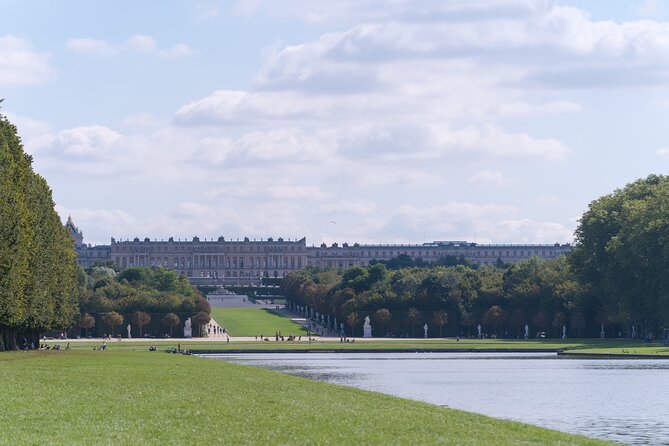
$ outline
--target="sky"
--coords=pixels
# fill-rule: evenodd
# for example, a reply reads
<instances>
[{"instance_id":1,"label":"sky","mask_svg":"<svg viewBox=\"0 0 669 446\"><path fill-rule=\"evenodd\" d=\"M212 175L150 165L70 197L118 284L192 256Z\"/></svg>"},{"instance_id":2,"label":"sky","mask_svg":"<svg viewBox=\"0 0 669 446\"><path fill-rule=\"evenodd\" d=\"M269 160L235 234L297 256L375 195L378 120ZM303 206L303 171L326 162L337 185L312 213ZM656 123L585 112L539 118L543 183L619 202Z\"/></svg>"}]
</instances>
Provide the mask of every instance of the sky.
<instances>
[{"instance_id":1,"label":"sky","mask_svg":"<svg viewBox=\"0 0 669 446\"><path fill-rule=\"evenodd\" d=\"M307 243L419 243L435 240L464 240L482 243L571 243L578 220L591 201L648 174L665 174L669 165L669 134L665 118L669 109L669 0L364 0L112 1L0 0L0 98L5 98L1 110L17 127L36 170L49 181L61 219L71 215L89 244L109 243L110 238L188 239L193 238L307 238Z\"/></svg>"}]
</instances>

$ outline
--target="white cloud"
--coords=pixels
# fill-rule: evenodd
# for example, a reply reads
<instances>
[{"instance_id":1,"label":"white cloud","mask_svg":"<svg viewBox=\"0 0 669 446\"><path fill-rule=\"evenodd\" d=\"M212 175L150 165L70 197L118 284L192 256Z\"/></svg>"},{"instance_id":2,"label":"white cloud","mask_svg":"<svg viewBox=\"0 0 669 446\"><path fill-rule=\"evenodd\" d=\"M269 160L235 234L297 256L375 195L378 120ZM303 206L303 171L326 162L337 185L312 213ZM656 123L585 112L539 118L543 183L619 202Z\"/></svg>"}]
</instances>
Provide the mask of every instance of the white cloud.
<instances>
[{"instance_id":1,"label":"white cloud","mask_svg":"<svg viewBox=\"0 0 669 446\"><path fill-rule=\"evenodd\" d=\"M643 0L640 4L637 9L637 13L643 17L650 17L652 18L662 16L666 14L666 5L659 0Z\"/></svg>"},{"instance_id":2,"label":"white cloud","mask_svg":"<svg viewBox=\"0 0 669 446\"><path fill-rule=\"evenodd\" d=\"M420 240L464 240L481 243L564 243L573 241L574 221L569 221L565 224L557 222L531 220L516 217L520 210L513 206L501 204L482 204L476 203L450 201L443 205L422 208L408 205L402 206L393 211L389 217L382 222L371 223L364 231L368 231L368 236L378 240L407 243L415 243Z\"/></svg>"},{"instance_id":3,"label":"white cloud","mask_svg":"<svg viewBox=\"0 0 669 446\"><path fill-rule=\"evenodd\" d=\"M127 116L123 121L123 125L134 128L155 128L162 125L166 124L162 120L150 113L145 112L142 112Z\"/></svg>"},{"instance_id":4,"label":"white cloud","mask_svg":"<svg viewBox=\"0 0 669 446\"><path fill-rule=\"evenodd\" d=\"M383 0L354 0L333 2L328 0L285 0L280 3L270 0L237 0L234 6L234 11L241 15L265 14L282 17L295 17L311 23L339 23L396 20L401 19L414 22L432 21L447 18L455 20L466 18L470 20L518 15L522 16L548 9L554 4L553 0L450 0L446 2L439 0L423 0L419 8L413 0L394 0L390 2Z\"/></svg>"},{"instance_id":5,"label":"white cloud","mask_svg":"<svg viewBox=\"0 0 669 446\"><path fill-rule=\"evenodd\" d=\"M219 10L218 6L214 3L206 2L197 2L194 6L191 21L199 23L215 19L219 16Z\"/></svg>"},{"instance_id":6,"label":"white cloud","mask_svg":"<svg viewBox=\"0 0 669 446\"><path fill-rule=\"evenodd\" d=\"M157 44L156 40L152 37L147 35L133 35L125 44L137 52L144 53L153 53L157 48Z\"/></svg>"},{"instance_id":7,"label":"white cloud","mask_svg":"<svg viewBox=\"0 0 669 446\"><path fill-rule=\"evenodd\" d=\"M240 200L269 201L278 200L282 201L305 200L319 200L327 196L318 186L304 185L291 185L281 184L277 185L267 184L263 185L251 184L242 184L222 187L211 193L214 197Z\"/></svg>"},{"instance_id":8,"label":"white cloud","mask_svg":"<svg viewBox=\"0 0 669 446\"><path fill-rule=\"evenodd\" d=\"M269 58L258 79L259 85L274 88L321 88L330 82L330 88L352 89L369 87L382 72L375 69L381 63L385 69L390 64L409 59L419 66L433 60L468 61L473 65L472 75L479 77L483 65L497 74L497 82L518 83L518 87L537 85L553 87L609 87L623 85L667 84L669 63L663 56L669 48L669 24L646 20L617 23L610 21L594 21L582 10L570 7L560 7L549 1L526 1L523 14L518 11L521 2L517 2L503 14L489 14L490 10L498 10L502 3L488 2L492 9L479 2L464 16L447 11L435 5L426 9L431 15L431 20L413 20L405 2L402 11L386 22L359 24L343 32L326 34L311 42L286 47ZM351 11L356 8L354 4L343 2ZM511 79L500 76L506 70ZM460 8L467 8L462 2L456 2ZM324 11L332 12L332 8L324 7ZM375 2L361 2L368 6Z\"/></svg>"},{"instance_id":9,"label":"white cloud","mask_svg":"<svg viewBox=\"0 0 669 446\"><path fill-rule=\"evenodd\" d=\"M418 241L425 237L507 242L548 242L569 240L571 224L524 218L536 211L536 191L519 192L518 207L487 201L486 188L461 186L468 184L505 185L515 180L504 177L517 169L546 172L549 178L559 169L569 170L570 154L583 148L567 146L561 128L568 128L575 116L557 116L590 111L591 97L573 88L606 88L614 91L624 86L664 85L669 79L669 24L650 21L598 22L579 9L562 7L552 0L427 0L418 7L413 0L284 1L252 0L235 5L240 14L290 15L335 31L269 51L253 82L243 91L222 84L205 97L194 97L165 120L143 112L127 117L119 130L102 125L65 129L34 140L53 172L83 172L94 177L113 173L120 184L130 183L139 190L178 184L175 196L196 197L146 218L136 211L129 236L155 231L156 236L186 230L185 236L232 232L237 235L272 236L288 228L314 242L354 237L359 241ZM138 35L112 46L119 52L137 51L154 57L173 58L194 55L194 50L185 44L161 47L152 36ZM215 3L203 2L200 16L192 20L207 20L219 14ZM657 155L669 157L669 149L660 149Z\"/></svg>"},{"instance_id":10,"label":"white cloud","mask_svg":"<svg viewBox=\"0 0 669 446\"><path fill-rule=\"evenodd\" d=\"M314 136L307 135L301 130L297 128L281 128L274 130L249 132L239 139L240 150L250 157L262 160L281 160L285 161L289 159L295 162L322 158L326 157L335 150L335 144L332 133L325 130L319 132Z\"/></svg>"},{"instance_id":11,"label":"white cloud","mask_svg":"<svg viewBox=\"0 0 669 446\"><path fill-rule=\"evenodd\" d=\"M666 147L656 150L656 154L661 157L669 157L669 147Z\"/></svg>"},{"instance_id":12,"label":"white cloud","mask_svg":"<svg viewBox=\"0 0 669 446\"><path fill-rule=\"evenodd\" d=\"M192 126L203 125L235 124L242 125L255 124L270 121L280 121L289 122L293 120L317 119L331 114L327 112L337 104L337 100L332 98L316 97L309 97L297 92L251 92L239 90L219 90L203 98L184 105L174 115L175 124Z\"/></svg>"},{"instance_id":13,"label":"white cloud","mask_svg":"<svg viewBox=\"0 0 669 446\"><path fill-rule=\"evenodd\" d=\"M244 91L238 91L220 90L205 98L192 102L181 107L175 114L175 119L177 123L191 123L201 121L205 123L220 121L220 122L232 119L242 103L248 97L248 93Z\"/></svg>"},{"instance_id":14,"label":"white cloud","mask_svg":"<svg viewBox=\"0 0 669 446\"><path fill-rule=\"evenodd\" d=\"M497 127L490 125L479 127L472 126L452 131L448 126L436 126L431 129L431 142L436 149L445 153L487 154L496 157L510 157L514 158L533 157L554 160L565 158L570 151L564 144L555 139L537 139L523 133L508 133Z\"/></svg>"},{"instance_id":15,"label":"white cloud","mask_svg":"<svg viewBox=\"0 0 669 446\"><path fill-rule=\"evenodd\" d=\"M560 204L560 198L556 196L552 195L544 195L537 197L534 201L535 204L541 206L552 206L552 207L557 205Z\"/></svg>"},{"instance_id":16,"label":"white cloud","mask_svg":"<svg viewBox=\"0 0 669 446\"><path fill-rule=\"evenodd\" d=\"M364 199L353 199L349 200L344 200L333 203L321 204L320 209L321 213L326 214L351 214L358 215L370 213L377 209L377 205L372 201Z\"/></svg>"},{"instance_id":17,"label":"white cloud","mask_svg":"<svg viewBox=\"0 0 669 446\"><path fill-rule=\"evenodd\" d=\"M575 228L566 226L560 223L540 221L535 221L528 219L519 219L515 220L504 220L498 223L498 233L495 238L499 242L503 242L514 239L514 243L564 243L573 241L573 233Z\"/></svg>"},{"instance_id":18,"label":"white cloud","mask_svg":"<svg viewBox=\"0 0 669 446\"><path fill-rule=\"evenodd\" d=\"M32 44L29 40L9 34L0 37L0 55L0 86L4 87L28 85L38 85L53 80L56 76L55 71L49 64L50 54L36 51Z\"/></svg>"},{"instance_id":19,"label":"white cloud","mask_svg":"<svg viewBox=\"0 0 669 446\"><path fill-rule=\"evenodd\" d=\"M367 185L404 185L425 186L434 185L442 182L442 178L438 175L425 171L420 170L394 169L380 169L379 166L369 166L357 175L361 178L361 183Z\"/></svg>"},{"instance_id":20,"label":"white cloud","mask_svg":"<svg viewBox=\"0 0 669 446\"><path fill-rule=\"evenodd\" d=\"M75 223L84 233L84 242L94 244L109 244L111 237L115 234L124 233L122 234L135 233L132 228L138 227L138 219L127 212L119 209L68 208L57 204L55 208L64 224L68 216L72 216Z\"/></svg>"},{"instance_id":21,"label":"white cloud","mask_svg":"<svg viewBox=\"0 0 669 446\"><path fill-rule=\"evenodd\" d=\"M516 208L510 205L489 203L483 204L468 202L449 201L442 205L427 207L420 207L409 205L403 205L393 211L380 228L376 232L377 236L405 242L413 242L424 239L422 237L444 240L452 239L474 241L478 233L492 236L496 234L494 222L513 215L517 212Z\"/></svg>"},{"instance_id":22,"label":"white cloud","mask_svg":"<svg viewBox=\"0 0 669 446\"><path fill-rule=\"evenodd\" d=\"M81 54L103 55L104 56L113 55L117 54L118 50L114 46L103 40L88 38L69 38L66 43L65 47L70 51Z\"/></svg>"},{"instance_id":23,"label":"white cloud","mask_svg":"<svg viewBox=\"0 0 669 446\"><path fill-rule=\"evenodd\" d=\"M502 172L498 171L489 171L485 170L479 172L475 174L469 178L468 183L472 184L483 185L494 185L499 186L505 184L505 180Z\"/></svg>"},{"instance_id":24,"label":"white cloud","mask_svg":"<svg viewBox=\"0 0 669 446\"><path fill-rule=\"evenodd\" d=\"M157 57L164 59L177 59L191 56L197 53L194 49L183 43L178 43L171 48L167 50L161 50L157 52Z\"/></svg>"},{"instance_id":25,"label":"white cloud","mask_svg":"<svg viewBox=\"0 0 669 446\"><path fill-rule=\"evenodd\" d=\"M80 54L90 54L104 56L111 56L116 55L125 50L129 50L135 52L149 55L153 55L159 58L171 60L190 56L196 54L197 51L184 43L178 43L168 49L159 49L157 41L152 36L138 34L132 36L124 42L113 44L101 39L85 38L69 38L66 43L65 47L70 51Z\"/></svg>"},{"instance_id":26,"label":"white cloud","mask_svg":"<svg viewBox=\"0 0 669 446\"><path fill-rule=\"evenodd\" d=\"M95 244L109 244L110 238L114 237L117 241L129 239L150 237L152 239L165 240L172 236L176 240L191 240L193 236L199 236L201 240L216 238L221 235L229 240L246 236L257 239L270 237L299 238L304 236L306 227L297 214L296 209L289 204L255 203L255 207L260 218L249 218L248 214L220 204L206 204L195 201L179 202L171 209L160 210L156 213L133 214L120 209L90 208L70 208L57 204L56 209L64 223L68 215L72 216L74 222L84 233L84 242Z\"/></svg>"},{"instance_id":27,"label":"white cloud","mask_svg":"<svg viewBox=\"0 0 669 446\"><path fill-rule=\"evenodd\" d=\"M570 101L562 100L538 104L529 104L525 102L519 101L501 104L497 109L498 113L502 115L531 115L535 116L540 115L554 114L575 113L582 111L582 107L580 104Z\"/></svg>"},{"instance_id":28,"label":"white cloud","mask_svg":"<svg viewBox=\"0 0 669 446\"><path fill-rule=\"evenodd\" d=\"M69 155L78 156L99 155L112 149L122 137L120 134L106 127L98 125L83 127L77 127L59 132L55 137L52 142L53 147L62 149L64 154Z\"/></svg>"}]
</instances>

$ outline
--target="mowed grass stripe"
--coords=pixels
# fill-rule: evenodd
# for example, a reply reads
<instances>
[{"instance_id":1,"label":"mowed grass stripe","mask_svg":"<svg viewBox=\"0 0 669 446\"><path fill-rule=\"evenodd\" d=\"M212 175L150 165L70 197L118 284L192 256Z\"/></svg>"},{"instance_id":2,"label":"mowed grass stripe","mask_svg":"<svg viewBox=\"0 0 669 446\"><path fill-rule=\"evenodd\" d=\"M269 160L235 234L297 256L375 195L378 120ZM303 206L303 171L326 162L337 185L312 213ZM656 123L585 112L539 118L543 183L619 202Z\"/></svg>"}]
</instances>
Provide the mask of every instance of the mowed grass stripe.
<instances>
[{"instance_id":1,"label":"mowed grass stripe","mask_svg":"<svg viewBox=\"0 0 669 446\"><path fill-rule=\"evenodd\" d=\"M4 401L0 408L0 444L187 444L197 442L213 444L303 445L320 444L422 444L516 445L520 444L593 445L602 443L593 440L530 426L383 395L205 358L145 352L42 351L0 354L0 388Z\"/></svg>"},{"instance_id":2,"label":"mowed grass stripe","mask_svg":"<svg viewBox=\"0 0 669 446\"><path fill-rule=\"evenodd\" d=\"M273 313L268 310L260 308L212 308L212 316L221 326L226 328L227 332L232 336L258 336L263 335L270 338L274 336L275 332L280 331L282 335L287 336L292 333L297 336L306 336L307 332L305 328L285 317Z\"/></svg>"},{"instance_id":3,"label":"mowed grass stripe","mask_svg":"<svg viewBox=\"0 0 669 446\"><path fill-rule=\"evenodd\" d=\"M636 340L582 339L562 340L558 339L514 340L486 339L487 340L465 339L458 341L454 339L419 339L415 340L399 339L381 339L363 340L359 339L354 343L340 343L338 338L319 338L309 343L304 336L301 342L284 342L238 341L226 343L224 337L213 340L157 339L135 341L107 342L107 349L111 351L130 350L148 350L151 345L161 349L176 348L179 344L183 349L200 350L263 350L270 349L278 351L286 349L328 350L337 349L348 350L371 349L403 349L428 350L439 349L508 350L519 351L537 349L559 349L572 353L604 354L608 353L623 354L645 354L669 357L669 347L663 346L661 342L647 343ZM59 344L64 348L69 342L71 349L89 350L100 345L101 341L79 341L56 340L47 342L51 345Z\"/></svg>"}]
</instances>

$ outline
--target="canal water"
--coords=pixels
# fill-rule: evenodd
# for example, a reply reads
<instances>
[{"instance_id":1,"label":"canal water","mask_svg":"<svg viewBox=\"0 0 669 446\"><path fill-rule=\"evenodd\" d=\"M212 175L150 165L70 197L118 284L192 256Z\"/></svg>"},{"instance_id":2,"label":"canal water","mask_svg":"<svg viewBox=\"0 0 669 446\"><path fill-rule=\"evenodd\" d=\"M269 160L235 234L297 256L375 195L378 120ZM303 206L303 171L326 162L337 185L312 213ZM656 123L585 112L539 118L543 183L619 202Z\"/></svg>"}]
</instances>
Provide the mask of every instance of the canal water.
<instances>
[{"instance_id":1,"label":"canal water","mask_svg":"<svg viewBox=\"0 0 669 446\"><path fill-rule=\"evenodd\" d=\"M270 369L298 376L375 391L434 404L527 423L573 433L630 444L658 445L669 444L669 360L622 360L566 359L553 354L502 353L498 354L446 353L309 353L297 354L248 354L211 356L231 362Z\"/></svg>"}]
</instances>

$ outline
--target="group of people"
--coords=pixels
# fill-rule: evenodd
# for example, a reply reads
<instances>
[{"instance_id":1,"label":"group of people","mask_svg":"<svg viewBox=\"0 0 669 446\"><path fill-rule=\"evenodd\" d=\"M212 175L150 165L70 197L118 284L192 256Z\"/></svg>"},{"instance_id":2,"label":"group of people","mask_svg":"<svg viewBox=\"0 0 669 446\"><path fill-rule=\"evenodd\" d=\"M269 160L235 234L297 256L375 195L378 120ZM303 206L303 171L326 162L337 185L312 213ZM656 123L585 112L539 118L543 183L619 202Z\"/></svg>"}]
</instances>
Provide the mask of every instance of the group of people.
<instances>
[{"instance_id":1,"label":"group of people","mask_svg":"<svg viewBox=\"0 0 669 446\"><path fill-rule=\"evenodd\" d=\"M186 349L182 350L180 344L178 344L177 348L165 350L167 353L178 354L188 355L192 355L192 351L188 349Z\"/></svg>"},{"instance_id":2,"label":"group of people","mask_svg":"<svg viewBox=\"0 0 669 446\"><path fill-rule=\"evenodd\" d=\"M60 344L56 344L52 346L49 346L51 345L44 343L46 344L40 344L39 349L40 350L61 350L62 348ZM64 349L69 351L70 347L70 344L69 341ZM24 351L28 350L27 342L24 342ZM29 348L34 349L34 345Z\"/></svg>"},{"instance_id":3,"label":"group of people","mask_svg":"<svg viewBox=\"0 0 669 446\"><path fill-rule=\"evenodd\" d=\"M110 334L106 334L105 332L102 337L103 341L111 341L114 337ZM117 341L121 342L122 338L121 334L116 334L115 337Z\"/></svg>"},{"instance_id":4,"label":"group of people","mask_svg":"<svg viewBox=\"0 0 669 446\"><path fill-rule=\"evenodd\" d=\"M295 336L295 335L291 333L286 337L284 337L280 331L276 331L275 334L275 341L301 341L301 336ZM270 339L262 334L259 335L261 336L257 337L256 335L255 340L257 340L260 338L261 341L269 341Z\"/></svg>"},{"instance_id":5,"label":"group of people","mask_svg":"<svg viewBox=\"0 0 669 446\"><path fill-rule=\"evenodd\" d=\"M210 337L213 333L214 336L218 336L227 335L226 329L223 327L209 323L207 327L207 333ZM229 335L228 338L229 340Z\"/></svg>"}]
</instances>

